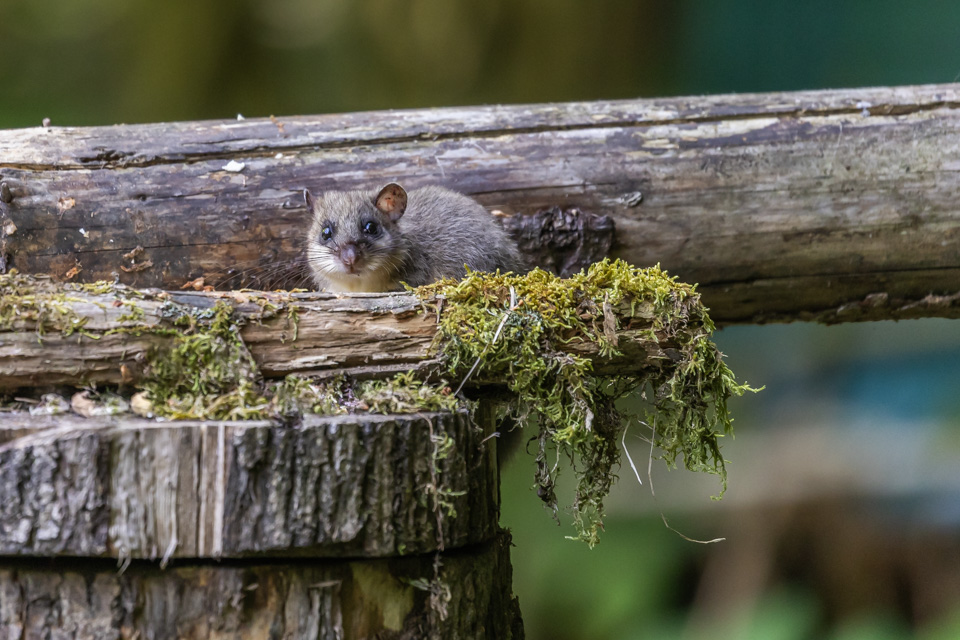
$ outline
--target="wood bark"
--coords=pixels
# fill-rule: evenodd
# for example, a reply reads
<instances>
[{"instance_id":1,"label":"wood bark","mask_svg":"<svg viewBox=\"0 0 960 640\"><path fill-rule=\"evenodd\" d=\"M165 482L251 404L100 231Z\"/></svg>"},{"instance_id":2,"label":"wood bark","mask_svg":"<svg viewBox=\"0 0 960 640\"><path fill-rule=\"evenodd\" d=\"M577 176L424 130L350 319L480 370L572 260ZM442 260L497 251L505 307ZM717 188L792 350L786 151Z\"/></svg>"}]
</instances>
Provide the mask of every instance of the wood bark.
<instances>
[{"instance_id":1,"label":"wood bark","mask_svg":"<svg viewBox=\"0 0 960 640\"><path fill-rule=\"evenodd\" d=\"M84 418L72 415L38 416L0 413L0 430L14 433L0 447L0 556L79 556L162 559L281 556L384 557L409 555L488 542L496 535L499 504L495 438L481 444L486 434L465 412L386 416L363 414L329 417L307 416L298 427L263 422L160 422L129 417ZM432 437L449 436L455 444L445 457L437 459ZM431 487L439 487L455 516L435 508Z\"/></svg>"},{"instance_id":2,"label":"wood bark","mask_svg":"<svg viewBox=\"0 0 960 640\"><path fill-rule=\"evenodd\" d=\"M516 600L511 594L511 571L508 554L509 536L502 535L491 542L453 554L442 554L439 581L448 590L440 601L445 617L421 587L434 580L434 555L387 560L313 561L175 566L162 570L148 563L134 563L120 573L113 562L66 560L39 563L0 559L0 637L117 640L139 638L155 640L197 640L209 638L283 638L417 640L425 638L451 638L495 640L519 640L524 636Z\"/></svg>"},{"instance_id":3,"label":"wood bark","mask_svg":"<svg viewBox=\"0 0 960 640\"><path fill-rule=\"evenodd\" d=\"M0 132L0 211L5 236L0 254L7 267L79 281L117 278L129 284L174 288L200 275L223 282L230 270L262 272L297 262L307 219L300 190L366 188L399 179L409 187L440 183L472 195L489 207L517 216L557 205L609 216L617 226L613 254L641 266L659 263L685 281L697 282L719 323L801 319L846 320L960 315L960 173L960 88L956 85L927 86L541 105L461 108L91 128L51 127Z\"/></svg>"},{"instance_id":4,"label":"wood bark","mask_svg":"<svg viewBox=\"0 0 960 640\"><path fill-rule=\"evenodd\" d=\"M41 281L32 288L34 298L55 300L59 312L42 315L33 310L22 312L7 330L0 329L0 389L65 384L76 386L94 382L123 383L123 365L128 372L140 370L151 351L170 345L174 338L151 330L170 326L171 304L189 308L208 309L221 300L233 305L246 322L240 334L265 377L281 377L291 373L380 377L436 364L431 346L437 333L436 315L424 312L421 301L409 294L354 294L341 296L325 293L282 294L278 293L179 292L139 291L118 287L108 293L92 293L70 286ZM620 356L601 357L594 342L578 338L563 347L572 353L593 358L596 372L636 373L671 364L670 350L674 345L669 335L656 344L643 334L652 327L652 315L642 303L630 312L624 308L618 338ZM83 331L64 336L63 331L81 326ZM133 317L132 309L142 311L142 317ZM483 381L481 369L475 380Z\"/></svg>"}]
</instances>

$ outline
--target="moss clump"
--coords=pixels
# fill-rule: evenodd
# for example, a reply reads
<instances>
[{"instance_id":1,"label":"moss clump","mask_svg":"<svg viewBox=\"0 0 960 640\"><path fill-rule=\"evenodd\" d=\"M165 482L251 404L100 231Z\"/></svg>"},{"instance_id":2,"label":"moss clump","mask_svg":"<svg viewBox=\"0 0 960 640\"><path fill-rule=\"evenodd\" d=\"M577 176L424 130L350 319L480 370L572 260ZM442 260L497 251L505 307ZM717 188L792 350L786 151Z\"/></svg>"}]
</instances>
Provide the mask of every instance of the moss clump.
<instances>
[{"instance_id":1,"label":"moss clump","mask_svg":"<svg viewBox=\"0 0 960 640\"><path fill-rule=\"evenodd\" d=\"M172 321L173 328L165 331L173 337L173 346L150 354L147 375L141 386L149 393L155 415L176 419L253 419L259 417L266 400L257 391L259 374L257 366L239 335L240 326L235 318L232 306L221 300L209 309L186 307L169 303L163 307L163 315Z\"/></svg>"},{"instance_id":2,"label":"moss clump","mask_svg":"<svg viewBox=\"0 0 960 640\"><path fill-rule=\"evenodd\" d=\"M615 408L615 400L634 393L649 398L650 423L656 425L656 441L667 464L674 466L681 457L686 468L719 475L722 493L726 485L726 472L718 440L733 429L726 401L732 395L741 395L750 387L739 385L709 338L714 327L693 286L681 283L658 268L636 269L621 261L606 260L566 280L538 269L525 276L471 273L462 281L443 281L415 290L427 306L440 315L437 349L450 375L462 377L479 362L476 374L485 380L505 382L516 398L510 409L520 421L532 420L539 426L536 481L540 497L556 512L557 500L554 488L558 469L550 454L554 450L568 456L579 479L572 507L578 538L594 545L602 528L603 502L615 477L612 469L620 460L618 440L629 419ZM626 356L650 361L628 373L595 373L593 360L577 353L578 347L592 342L603 357ZM652 348L624 354L619 351L617 332L629 331ZM661 354L651 360L647 353Z\"/></svg>"},{"instance_id":3,"label":"moss clump","mask_svg":"<svg viewBox=\"0 0 960 640\"><path fill-rule=\"evenodd\" d=\"M416 378L413 372L406 372L384 380L372 380L359 382L355 387L355 394L358 400L372 412L384 414L397 413L414 413L420 411L455 411L463 406L462 402L442 380L439 384L430 384Z\"/></svg>"},{"instance_id":4,"label":"moss clump","mask_svg":"<svg viewBox=\"0 0 960 640\"><path fill-rule=\"evenodd\" d=\"M454 411L464 408L464 403L454 395L445 383L432 384L416 378L412 372L404 372L383 380L349 381L340 376L323 382L293 375L287 376L282 382L266 385L265 394L270 400L267 415L292 417L308 413L324 415L333 415L362 411L385 414L396 414L443 411Z\"/></svg>"},{"instance_id":5,"label":"moss clump","mask_svg":"<svg viewBox=\"0 0 960 640\"><path fill-rule=\"evenodd\" d=\"M394 414L460 410L466 406L444 383L433 385L414 378L411 373L402 373L388 379L372 381L348 381L341 376L324 382L290 374L281 381L258 385L243 380L220 394L194 394L187 391L175 392L165 389L160 393L150 391L151 411L154 415L175 419L272 419L295 420L306 414L329 415L363 412ZM144 386L154 388L151 381Z\"/></svg>"},{"instance_id":6,"label":"moss clump","mask_svg":"<svg viewBox=\"0 0 960 640\"><path fill-rule=\"evenodd\" d=\"M296 418L304 414L335 415L348 412L348 398L343 378L339 377L332 380L322 382L294 375L289 375L281 381L269 384L265 390L264 395L270 398L270 405L264 409L265 417Z\"/></svg>"}]
</instances>

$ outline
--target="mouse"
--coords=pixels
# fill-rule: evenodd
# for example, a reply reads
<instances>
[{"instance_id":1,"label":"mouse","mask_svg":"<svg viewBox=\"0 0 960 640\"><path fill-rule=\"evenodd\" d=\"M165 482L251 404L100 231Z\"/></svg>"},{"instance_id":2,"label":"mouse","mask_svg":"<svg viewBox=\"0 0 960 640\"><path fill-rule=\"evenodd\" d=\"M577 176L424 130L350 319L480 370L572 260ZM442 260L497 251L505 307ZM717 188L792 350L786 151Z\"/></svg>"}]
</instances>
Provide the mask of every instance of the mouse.
<instances>
[{"instance_id":1,"label":"mouse","mask_svg":"<svg viewBox=\"0 0 960 640\"><path fill-rule=\"evenodd\" d=\"M493 215L477 202L465 195L440 186L428 186L407 191L398 183L392 182L377 190L330 191L314 196L308 189L303 192L312 217L306 240L306 259L317 289L335 292L381 292L402 290L404 286L417 287L444 278L460 279L466 275L466 267L476 271L523 272L525 267L517 246Z\"/></svg>"}]
</instances>

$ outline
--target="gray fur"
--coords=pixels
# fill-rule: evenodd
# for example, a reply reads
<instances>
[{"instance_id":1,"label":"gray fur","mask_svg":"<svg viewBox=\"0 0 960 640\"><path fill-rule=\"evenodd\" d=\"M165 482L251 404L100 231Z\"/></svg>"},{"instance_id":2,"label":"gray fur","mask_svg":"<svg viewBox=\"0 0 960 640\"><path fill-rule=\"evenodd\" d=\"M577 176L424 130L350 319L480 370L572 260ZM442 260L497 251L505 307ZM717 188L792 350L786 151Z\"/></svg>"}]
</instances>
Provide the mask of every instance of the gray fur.
<instances>
[{"instance_id":1,"label":"gray fur","mask_svg":"<svg viewBox=\"0 0 960 640\"><path fill-rule=\"evenodd\" d=\"M380 190L366 191L326 192L314 202L313 219L307 240L307 256L317 287L332 291L385 291L402 289L402 283L417 287L445 277L462 278L466 273L464 264L477 271L522 271L523 262L515 244L496 219L478 203L463 195L441 187L425 187L408 192L406 210L396 223L376 208L375 202ZM362 257L358 262L356 274L347 273L335 252L346 243L355 245ZM376 237L367 237L362 230L364 223L375 219L383 232ZM335 227L333 238L326 245L319 239L325 224Z\"/></svg>"}]
</instances>

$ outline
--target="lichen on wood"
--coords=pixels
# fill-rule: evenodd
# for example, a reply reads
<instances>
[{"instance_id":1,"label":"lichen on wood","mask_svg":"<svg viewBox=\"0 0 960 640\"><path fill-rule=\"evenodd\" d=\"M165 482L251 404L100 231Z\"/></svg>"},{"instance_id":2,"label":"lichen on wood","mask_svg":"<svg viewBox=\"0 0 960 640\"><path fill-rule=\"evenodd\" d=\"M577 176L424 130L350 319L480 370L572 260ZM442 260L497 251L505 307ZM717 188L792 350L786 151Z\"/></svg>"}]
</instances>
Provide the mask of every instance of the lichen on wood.
<instances>
[{"instance_id":1,"label":"lichen on wood","mask_svg":"<svg viewBox=\"0 0 960 640\"><path fill-rule=\"evenodd\" d=\"M417 290L427 308L439 315L438 352L451 377L474 374L481 379L503 381L514 395L510 410L521 422L536 422L539 428L536 483L540 497L556 512L558 505L555 487L557 469L547 454L555 449L569 458L579 479L572 508L578 538L592 545L597 544L604 514L603 501L614 479L614 468L619 462L618 439L630 418L616 409L615 401L632 393L648 398L648 424L655 425L654 438L666 463L674 467L681 458L686 469L717 474L721 481L721 496L726 486L726 471L718 440L732 431L732 419L727 408L727 398L752 389L737 382L710 338L714 326L694 287L671 278L659 268L637 269L621 261L605 260L566 280L538 269L527 275L470 273L463 281L442 281ZM595 343L603 356L620 355L620 339L633 330L641 332L634 341L671 344L658 363L631 373L597 372L592 360L576 355L571 347L579 343Z\"/></svg>"},{"instance_id":2,"label":"lichen on wood","mask_svg":"<svg viewBox=\"0 0 960 640\"><path fill-rule=\"evenodd\" d=\"M42 339L44 332L52 329L66 337L78 332L82 332L87 320L76 313L69 303L73 301L64 291L53 295L37 294L34 285L35 281L32 277L20 274L13 270L7 274L0 274L0 329L11 329L25 317L29 317L34 323L38 339ZM81 289L99 290L104 283L96 283L91 285L82 285Z\"/></svg>"}]
</instances>

